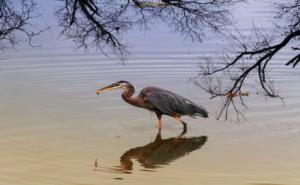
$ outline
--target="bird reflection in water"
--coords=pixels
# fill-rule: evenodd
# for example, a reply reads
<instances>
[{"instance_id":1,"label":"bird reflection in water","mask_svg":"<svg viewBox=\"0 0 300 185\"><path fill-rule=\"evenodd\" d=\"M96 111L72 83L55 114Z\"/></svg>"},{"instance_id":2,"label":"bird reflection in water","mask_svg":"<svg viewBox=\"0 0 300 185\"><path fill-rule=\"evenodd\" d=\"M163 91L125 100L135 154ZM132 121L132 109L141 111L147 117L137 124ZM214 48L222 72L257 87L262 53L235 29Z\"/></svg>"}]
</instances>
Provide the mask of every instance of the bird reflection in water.
<instances>
[{"instance_id":1,"label":"bird reflection in water","mask_svg":"<svg viewBox=\"0 0 300 185\"><path fill-rule=\"evenodd\" d=\"M190 153L191 152L201 148L207 140L207 136L194 137L184 138L180 137L176 137L165 139L161 139L161 129L159 129L156 137L154 141L144 146L134 148L130 149L123 154L120 158L120 165L112 168L98 168L94 170L101 171L117 173L128 173L128 174L132 173L133 167L133 161L135 160L139 162L143 168L144 167L143 171L153 171L153 169L160 167L163 165L167 165L176 160Z\"/></svg>"}]
</instances>

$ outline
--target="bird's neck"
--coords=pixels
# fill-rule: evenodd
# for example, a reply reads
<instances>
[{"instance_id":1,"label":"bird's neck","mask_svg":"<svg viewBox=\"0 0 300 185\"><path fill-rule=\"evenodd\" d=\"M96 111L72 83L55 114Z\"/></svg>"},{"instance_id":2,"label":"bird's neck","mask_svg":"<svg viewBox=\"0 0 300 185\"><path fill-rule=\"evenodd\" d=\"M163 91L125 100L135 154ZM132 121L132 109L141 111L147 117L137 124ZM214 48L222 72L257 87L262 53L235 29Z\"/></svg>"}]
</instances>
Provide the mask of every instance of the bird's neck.
<instances>
[{"instance_id":1,"label":"bird's neck","mask_svg":"<svg viewBox=\"0 0 300 185\"><path fill-rule=\"evenodd\" d=\"M127 102L133 105L135 105L136 101L137 101L135 96L134 98L133 95L135 91L134 87L133 86L129 86L125 88L123 93L122 94L122 98Z\"/></svg>"}]
</instances>

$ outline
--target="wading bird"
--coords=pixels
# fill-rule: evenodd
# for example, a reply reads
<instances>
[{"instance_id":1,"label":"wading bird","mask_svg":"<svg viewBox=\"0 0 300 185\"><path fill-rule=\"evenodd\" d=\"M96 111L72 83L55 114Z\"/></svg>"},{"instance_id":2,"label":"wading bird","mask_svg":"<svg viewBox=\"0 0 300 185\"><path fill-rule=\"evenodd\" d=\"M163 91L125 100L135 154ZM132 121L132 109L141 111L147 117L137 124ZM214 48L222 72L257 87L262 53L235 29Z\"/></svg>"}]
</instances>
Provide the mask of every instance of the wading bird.
<instances>
[{"instance_id":1,"label":"wading bird","mask_svg":"<svg viewBox=\"0 0 300 185\"><path fill-rule=\"evenodd\" d=\"M174 117L178 122L183 124L184 128L183 135L186 131L186 123L180 117L186 115L193 117L195 116L208 117L208 113L205 108L201 106L196 104L185 98L170 91L155 87L147 87L141 90L140 94L137 96L133 96L135 91L134 86L130 83L126 81L118 81L108 86L101 88L96 91L97 95L105 91L122 88L123 89L122 98L128 103L135 106L147 109L153 112L155 112L158 119L158 127L162 128L161 118L163 114Z\"/></svg>"}]
</instances>

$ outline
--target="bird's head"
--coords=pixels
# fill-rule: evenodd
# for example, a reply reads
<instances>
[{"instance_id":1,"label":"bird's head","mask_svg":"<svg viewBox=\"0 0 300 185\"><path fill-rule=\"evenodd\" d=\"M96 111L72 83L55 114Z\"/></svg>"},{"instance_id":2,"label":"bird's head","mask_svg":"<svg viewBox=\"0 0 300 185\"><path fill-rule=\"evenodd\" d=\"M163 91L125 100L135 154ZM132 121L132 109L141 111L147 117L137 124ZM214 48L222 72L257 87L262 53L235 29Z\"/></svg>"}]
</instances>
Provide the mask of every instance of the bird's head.
<instances>
[{"instance_id":1,"label":"bird's head","mask_svg":"<svg viewBox=\"0 0 300 185\"><path fill-rule=\"evenodd\" d=\"M116 82L97 90L96 92L97 94L98 95L103 92L115 89L123 88L124 89L130 87L128 86L132 86L129 82L121 80L121 81Z\"/></svg>"}]
</instances>

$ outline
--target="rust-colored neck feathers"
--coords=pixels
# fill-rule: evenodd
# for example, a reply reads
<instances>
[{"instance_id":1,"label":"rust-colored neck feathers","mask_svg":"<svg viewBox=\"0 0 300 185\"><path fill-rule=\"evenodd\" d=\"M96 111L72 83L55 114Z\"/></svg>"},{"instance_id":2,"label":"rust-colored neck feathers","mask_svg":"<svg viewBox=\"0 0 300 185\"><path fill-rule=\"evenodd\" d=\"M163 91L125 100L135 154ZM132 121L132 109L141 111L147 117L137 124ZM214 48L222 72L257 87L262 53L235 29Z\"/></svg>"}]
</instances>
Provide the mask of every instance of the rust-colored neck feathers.
<instances>
[{"instance_id":1,"label":"rust-colored neck feathers","mask_svg":"<svg viewBox=\"0 0 300 185\"><path fill-rule=\"evenodd\" d=\"M135 91L134 87L133 86L128 84L124 89L124 92L122 94L122 98L127 102L133 105L134 105L138 102L136 102L136 97L133 97L133 95Z\"/></svg>"},{"instance_id":2,"label":"rust-colored neck feathers","mask_svg":"<svg viewBox=\"0 0 300 185\"><path fill-rule=\"evenodd\" d=\"M144 107L145 105L144 99L142 97L138 96L133 96L133 95L135 91L134 87L132 86L134 85L129 84L124 88L124 92L122 94L122 98L128 103L135 106L140 107Z\"/></svg>"}]
</instances>

